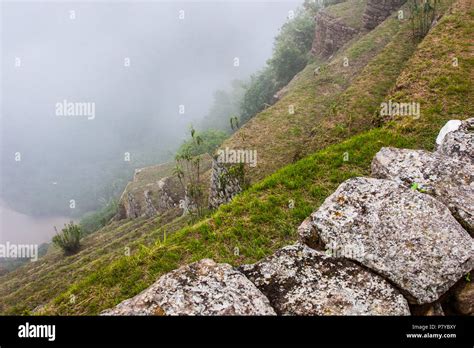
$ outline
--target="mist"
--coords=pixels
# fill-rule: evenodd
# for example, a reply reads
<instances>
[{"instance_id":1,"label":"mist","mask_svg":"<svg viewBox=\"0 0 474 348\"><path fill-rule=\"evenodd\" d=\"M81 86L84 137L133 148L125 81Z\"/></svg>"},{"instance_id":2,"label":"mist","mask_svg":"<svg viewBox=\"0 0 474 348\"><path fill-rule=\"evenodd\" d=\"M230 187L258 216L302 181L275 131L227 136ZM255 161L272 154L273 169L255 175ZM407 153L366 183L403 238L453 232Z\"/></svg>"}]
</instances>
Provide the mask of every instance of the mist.
<instances>
[{"instance_id":1,"label":"mist","mask_svg":"<svg viewBox=\"0 0 474 348\"><path fill-rule=\"evenodd\" d=\"M177 148L188 135L189 125L198 123L209 111L215 90L227 88L234 79L244 80L264 66L272 51L273 39L291 11L297 8L298 2L268 2L84 2L78 3L36 2L2 3L1 98L1 188L2 210L9 209L9 214L2 214L1 239L13 238L19 225L18 219L6 218L18 214L67 220L100 207L100 198L109 193L118 194L131 177L134 169L171 160ZM94 114L76 114L58 113L58 103L93 106Z\"/></svg>"}]
</instances>

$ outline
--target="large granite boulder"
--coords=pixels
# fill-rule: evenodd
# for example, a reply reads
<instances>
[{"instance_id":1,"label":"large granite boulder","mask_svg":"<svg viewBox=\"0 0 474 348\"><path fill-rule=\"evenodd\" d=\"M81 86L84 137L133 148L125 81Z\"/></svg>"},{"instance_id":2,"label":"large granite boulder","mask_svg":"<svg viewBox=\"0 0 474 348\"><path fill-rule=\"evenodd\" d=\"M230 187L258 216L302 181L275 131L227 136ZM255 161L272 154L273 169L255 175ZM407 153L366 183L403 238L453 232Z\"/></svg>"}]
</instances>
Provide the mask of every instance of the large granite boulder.
<instances>
[{"instance_id":1,"label":"large granite boulder","mask_svg":"<svg viewBox=\"0 0 474 348\"><path fill-rule=\"evenodd\" d=\"M204 259L198 262L184 266L163 276L154 284L138 295L121 303L114 308L104 311L101 315L244 315L276 315L266 297L241 273L237 271L227 264L217 264L209 259Z\"/></svg>"},{"instance_id":2,"label":"large granite boulder","mask_svg":"<svg viewBox=\"0 0 474 348\"><path fill-rule=\"evenodd\" d=\"M448 122L441 130L437 140L437 152L438 152L447 156L457 158L467 163L474 164L474 117L463 121L453 120Z\"/></svg>"},{"instance_id":3,"label":"large granite boulder","mask_svg":"<svg viewBox=\"0 0 474 348\"><path fill-rule=\"evenodd\" d=\"M302 241L314 245L322 244L334 251L341 257L355 260L389 280L399 288L412 303L421 304L434 302L462 277L466 273L472 269L474 264L474 241L454 218L445 205L430 196L405 187L393 181L370 178L353 178L341 184L334 194L328 197L318 211L312 214L310 227L300 228Z\"/></svg>"},{"instance_id":4,"label":"large granite boulder","mask_svg":"<svg viewBox=\"0 0 474 348\"><path fill-rule=\"evenodd\" d=\"M347 260L331 257L301 244L283 247L274 254L255 264L241 266L240 270L267 296L276 312L283 315L410 315L407 301L398 291L382 278Z\"/></svg>"},{"instance_id":5,"label":"large granite boulder","mask_svg":"<svg viewBox=\"0 0 474 348\"><path fill-rule=\"evenodd\" d=\"M434 196L446 205L461 224L473 235L474 231L474 164L438 153L433 153L421 150L414 150L391 148L382 148L373 159L372 166L372 176L383 179L393 180Z\"/></svg>"}]
</instances>

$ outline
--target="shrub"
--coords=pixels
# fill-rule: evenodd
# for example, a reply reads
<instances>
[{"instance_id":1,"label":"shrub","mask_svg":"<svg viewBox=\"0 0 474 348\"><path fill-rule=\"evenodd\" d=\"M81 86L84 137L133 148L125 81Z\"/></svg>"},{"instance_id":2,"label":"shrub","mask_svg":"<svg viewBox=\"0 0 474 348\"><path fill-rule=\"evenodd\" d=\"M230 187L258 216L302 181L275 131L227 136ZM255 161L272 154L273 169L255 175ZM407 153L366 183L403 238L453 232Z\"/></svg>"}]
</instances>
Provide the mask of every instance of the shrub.
<instances>
[{"instance_id":1,"label":"shrub","mask_svg":"<svg viewBox=\"0 0 474 348\"><path fill-rule=\"evenodd\" d=\"M70 255L75 253L79 250L80 246L80 241L82 233L80 226L75 224L71 221L70 223L65 225L61 232L58 232L56 227L54 227L57 233L53 238L53 244L58 247L62 249L66 255Z\"/></svg>"}]
</instances>

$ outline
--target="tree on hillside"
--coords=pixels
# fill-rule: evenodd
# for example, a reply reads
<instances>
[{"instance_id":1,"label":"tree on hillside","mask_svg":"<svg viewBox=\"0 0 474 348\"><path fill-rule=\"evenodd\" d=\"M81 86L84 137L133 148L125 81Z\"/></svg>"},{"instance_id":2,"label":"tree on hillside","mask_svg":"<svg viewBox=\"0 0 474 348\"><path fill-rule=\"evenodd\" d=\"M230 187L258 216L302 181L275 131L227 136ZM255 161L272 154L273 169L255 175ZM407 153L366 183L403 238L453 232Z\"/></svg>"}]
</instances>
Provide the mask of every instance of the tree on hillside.
<instances>
[{"instance_id":1,"label":"tree on hillside","mask_svg":"<svg viewBox=\"0 0 474 348\"><path fill-rule=\"evenodd\" d=\"M274 94L276 93L277 89L275 74L271 67L267 66L264 70L254 75L252 75L250 81L246 87L246 91L240 106L240 115L243 122L247 121L260 111L264 109L266 104L272 104L274 99Z\"/></svg>"},{"instance_id":2,"label":"tree on hillside","mask_svg":"<svg viewBox=\"0 0 474 348\"><path fill-rule=\"evenodd\" d=\"M284 86L300 71L305 67L309 59L310 51L312 46L315 28L315 22L311 11L299 10L294 19L284 24L279 35L275 39L272 58L268 61L268 65L273 68L275 75L276 83L276 87L280 88Z\"/></svg>"},{"instance_id":3,"label":"tree on hillside","mask_svg":"<svg viewBox=\"0 0 474 348\"><path fill-rule=\"evenodd\" d=\"M321 7L319 2L312 3L309 1L304 4L303 8L296 11L295 17L283 25L280 32L275 39L272 57L267 62L266 67L259 72L251 76L249 83L247 84L241 105L240 112L241 120L245 122L264 109L268 105L272 105L275 101L274 96L278 90L285 86L295 75L305 67L310 58L310 52L313 40L315 28L314 16L317 10Z\"/></svg>"},{"instance_id":4,"label":"tree on hillside","mask_svg":"<svg viewBox=\"0 0 474 348\"><path fill-rule=\"evenodd\" d=\"M420 40L424 38L427 34L436 18L439 4L439 0L410 0L409 5L411 16L410 18L412 26L413 40Z\"/></svg>"}]
</instances>

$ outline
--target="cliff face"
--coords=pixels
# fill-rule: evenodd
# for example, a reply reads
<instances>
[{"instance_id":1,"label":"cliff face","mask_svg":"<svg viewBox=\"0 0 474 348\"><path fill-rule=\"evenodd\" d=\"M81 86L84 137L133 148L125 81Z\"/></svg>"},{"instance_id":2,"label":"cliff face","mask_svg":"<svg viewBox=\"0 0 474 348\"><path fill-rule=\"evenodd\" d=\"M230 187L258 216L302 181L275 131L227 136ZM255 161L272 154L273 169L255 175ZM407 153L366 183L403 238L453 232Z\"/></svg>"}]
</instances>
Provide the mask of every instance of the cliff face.
<instances>
[{"instance_id":1,"label":"cliff face","mask_svg":"<svg viewBox=\"0 0 474 348\"><path fill-rule=\"evenodd\" d=\"M373 29L386 19L393 11L397 9L407 1L405 0L368 0L365 12L363 16L363 21L365 29Z\"/></svg>"},{"instance_id":2,"label":"cliff face","mask_svg":"<svg viewBox=\"0 0 474 348\"><path fill-rule=\"evenodd\" d=\"M357 34L358 30L347 25L337 18L333 17L324 11L319 11L315 18L316 24L315 38L313 42L312 51L313 54L320 57L325 58L329 57Z\"/></svg>"},{"instance_id":3,"label":"cliff face","mask_svg":"<svg viewBox=\"0 0 474 348\"><path fill-rule=\"evenodd\" d=\"M132 182L128 184L120 199L118 213L116 217L117 220L129 218L150 217L163 214L174 209L181 209L180 202L185 200L185 194L184 189L181 185L177 176L173 173L174 163L171 162L160 165L142 168L136 171ZM208 185L212 160L210 155L202 156L201 162L202 180L203 184Z\"/></svg>"},{"instance_id":4,"label":"cliff face","mask_svg":"<svg viewBox=\"0 0 474 348\"><path fill-rule=\"evenodd\" d=\"M221 205L231 201L233 197L242 191L243 177L230 172L228 167L223 164L219 163L215 160L213 160L212 165L209 194L209 207L212 209L216 209Z\"/></svg>"}]
</instances>

